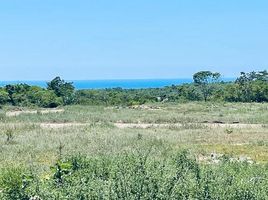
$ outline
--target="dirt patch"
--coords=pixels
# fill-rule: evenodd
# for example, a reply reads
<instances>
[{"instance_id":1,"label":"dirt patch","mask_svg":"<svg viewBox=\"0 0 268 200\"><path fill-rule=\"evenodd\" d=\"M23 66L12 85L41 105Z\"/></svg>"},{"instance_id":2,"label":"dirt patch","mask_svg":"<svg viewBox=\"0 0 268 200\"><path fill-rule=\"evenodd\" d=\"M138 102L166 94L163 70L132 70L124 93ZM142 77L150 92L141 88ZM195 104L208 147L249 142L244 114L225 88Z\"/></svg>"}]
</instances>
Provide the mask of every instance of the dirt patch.
<instances>
[{"instance_id":1,"label":"dirt patch","mask_svg":"<svg viewBox=\"0 0 268 200\"><path fill-rule=\"evenodd\" d=\"M68 127L81 126L85 126L90 124L84 123L42 123L41 122L40 127L43 128L58 129Z\"/></svg>"},{"instance_id":2,"label":"dirt patch","mask_svg":"<svg viewBox=\"0 0 268 200\"><path fill-rule=\"evenodd\" d=\"M64 109L46 109L42 110L20 110L10 111L6 112L6 116L9 117L13 117L18 116L22 114L39 114L37 113L43 114L56 113L60 113L64 112Z\"/></svg>"},{"instance_id":3,"label":"dirt patch","mask_svg":"<svg viewBox=\"0 0 268 200\"><path fill-rule=\"evenodd\" d=\"M128 123L118 122L113 124L115 125L114 126L120 129L131 128L138 128L142 129L153 128L159 128L180 127L190 127L188 128L194 127L198 127L221 128L262 128L267 126L263 124L222 124L202 123L171 123L167 124L149 123ZM28 125L40 125L41 128L48 128L55 129L68 127L79 126L86 126L92 124L90 123L69 122L67 123L59 123L55 122L57 123L31 123ZM2 125L9 126L14 126L27 125L27 123L4 123L6 124L2 124ZM0 128L1 126L1 124L0 123Z\"/></svg>"},{"instance_id":4,"label":"dirt patch","mask_svg":"<svg viewBox=\"0 0 268 200\"><path fill-rule=\"evenodd\" d=\"M150 111L158 110L162 110L162 108L157 106L153 106L143 105L135 105L127 107L130 109L139 110L152 110Z\"/></svg>"},{"instance_id":5,"label":"dirt patch","mask_svg":"<svg viewBox=\"0 0 268 200\"><path fill-rule=\"evenodd\" d=\"M223 155L225 154L214 153L209 154L211 155L199 155L197 158L198 161L202 163L202 162L205 163L214 164L218 164L224 161L225 160L229 160L231 162L245 162L249 164L253 164L254 162L250 157L241 155L238 157L227 157Z\"/></svg>"},{"instance_id":6,"label":"dirt patch","mask_svg":"<svg viewBox=\"0 0 268 200\"><path fill-rule=\"evenodd\" d=\"M149 123L121 123L119 122L114 124L116 127L121 129L128 128L139 128L143 129L150 128L159 128L176 127L182 127L186 125L182 123L165 124ZM186 124L191 126L200 125L211 128L251 128L261 128L265 126L264 124L230 124L212 123L186 123Z\"/></svg>"},{"instance_id":7,"label":"dirt patch","mask_svg":"<svg viewBox=\"0 0 268 200\"><path fill-rule=\"evenodd\" d=\"M6 111L6 116L9 117L13 117L17 116L21 114L35 114L38 112L36 111L8 111L7 113Z\"/></svg>"},{"instance_id":8,"label":"dirt patch","mask_svg":"<svg viewBox=\"0 0 268 200\"><path fill-rule=\"evenodd\" d=\"M91 125L91 123L79 123L75 122L63 123L52 123L48 122L38 123L28 123L19 122L15 123L0 123L0 128L2 127L15 129L19 127L30 126L34 126L38 128L38 127L46 129L46 128L51 129L58 129L62 128L71 127L84 126Z\"/></svg>"}]
</instances>

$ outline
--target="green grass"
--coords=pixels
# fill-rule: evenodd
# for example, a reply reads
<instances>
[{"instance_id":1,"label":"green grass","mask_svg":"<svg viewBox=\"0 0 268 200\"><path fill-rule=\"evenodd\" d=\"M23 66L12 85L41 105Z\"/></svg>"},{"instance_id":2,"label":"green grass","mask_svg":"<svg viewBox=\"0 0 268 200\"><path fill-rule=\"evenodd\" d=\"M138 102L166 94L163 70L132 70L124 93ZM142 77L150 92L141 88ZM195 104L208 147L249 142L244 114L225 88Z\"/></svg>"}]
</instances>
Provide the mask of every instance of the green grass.
<instances>
[{"instance_id":1,"label":"green grass","mask_svg":"<svg viewBox=\"0 0 268 200\"><path fill-rule=\"evenodd\" d=\"M231 162L227 157L222 159L222 163L217 165L201 165L185 151L179 152L170 156L164 155L155 158L155 151L158 152L156 145L144 151L140 150L131 153L114 156L101 155L92 157L74 156L64 160L60 160L45 174L38 176L31 171L26 171L20 168L12 167L3 170L0 174L0 183L4 189L0 196L4 199L28 199L33 196L45 199L267 199L268 181L267 183L268 171L267 167L254 164Z\"/></svg>"},{"instance_id":2,"label":"green grass","mask_svg":"<svg viewBox=\"0 0 268 200\"><path fill-rule=\"evenodd\" d=\"M7 119L10 122L55 122L115 122L121 120L124 122L135 122L158 123L194 122L212 121L219 120L227 123L229 122L238 121L241 123L264 123L268 124L268 107L267 103L260 104L254 103L210 103L198 102L194 103L174 104L151 104L160 108L160 110L121 108L97 106L72 106L64 107L65 111L64 113L50 114L23 114L19 116Z\"/></svg>"},{"instance_id":3,"label":"green grass","mask_svg":"<svg viewBox=\"0 0 268 200\"><path fill-rule=\"evenodd\" d=\"M153 104L159 110L108 107L98 106L72 106L64 107L65 113L35 114L24 114L14 117L5 117L2 110L0 129L0 151L1 155L0 168L0 198L12 199L6 185L10 188L16 185L24 185L21 181L28 177L29 184L23 191L20 187L13 190L18 192L13 199L20 199L39 194L44 199L69 199L84 199L97 198L112 199L122 198L131 199L138 199L137 187L140 187L137 181L148 182L141 194L140 199L149 199L156 195L158 199L173 199L180 194L182 199L205 199L205 187L211 187L211 199L240 199L248 194L248 199L267 199L267 179L268 145L268 104L242 103L199 103L171 104ZM192 172L186 176L184 182L173 184L175 190L169 195L167 187L176 175L176 170L182 168L174 163L174 158L183 149L187 149L189 153L184 159L200 169L200 185L194 177ZM80 164L87 167L63 175L66 182L59 188L55 182L55 164L59 162L68 162L73 157L79 157L80 154L83 158ZM240 163L223 163L218 165L199 162L199 156L209 157L211 153L223 154L230 158L249 157L255 162L251 165ZM230 123L237 121L244 124L262 124L261 126L231 128L221 127L214 128L200 124L191 124L206 121L211 122L215 120ZM136 128L130 128L120 129L112 124L117 121L132 123L169 123L168 127ZM82 126L72 126L60 128L41 128L39 123L66 123L64 122L87 123ZM140 156L145 156L150 151L145 166L146 177L134 167L140 162ZM217 192L226 185L225 179L230 172L234 180L225 191ZM119 181L124 176L141 176L139 180L131 179L123 183ZM95 168L108 174L105 180L94 172ZM14 178L6 183L8 174L13 174L14 170ZM250 181L255 180L256 177L262 179L253 186ZM184 123L179 128L171 123ZM164 176L158 171L164 166L163 170ZM13 107L7 107L3 110L9 110ZM91 180L85 183L83 178ZM160 183L167 184L162 187ZM34 185L39 185L38 190ZM100 164L105 161L105 165Z\"/></svg>"}]
</instances>

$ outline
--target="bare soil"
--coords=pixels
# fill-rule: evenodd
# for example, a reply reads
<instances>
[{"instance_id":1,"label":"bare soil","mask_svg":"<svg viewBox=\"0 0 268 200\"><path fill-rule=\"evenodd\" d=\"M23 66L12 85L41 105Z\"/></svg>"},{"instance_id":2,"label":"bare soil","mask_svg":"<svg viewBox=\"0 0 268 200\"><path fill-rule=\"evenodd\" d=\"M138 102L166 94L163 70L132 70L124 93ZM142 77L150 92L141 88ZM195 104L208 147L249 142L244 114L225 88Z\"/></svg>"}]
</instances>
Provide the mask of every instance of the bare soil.
<instances>
[{"instance_id":1,"label":"bare soil","mask_svg":"<svg viewBox=\"0 0 268 200\"><path fill-rule=\"evenodd\" d=\"M15 110L6 112L6 116L9 117L13 117L18 116L22 114L35 114L42 113L40 114L56 113L60 113L64 112L64 109L45 109L43 110Z\"/></svg>"},{"instance_id":2,"label":"bare soil","mask_svg":"<svg viewBox=\"0 0 268 200\"><path fill-rule=\"evenodd\" d=\"M118 128L122 129L127 128L140 128L144 129L149 128L166 128L171 126L174 127L182 127L186 125L202 125L206 127L215 128L220 128L218 127L225 128L259 128L267 126L268 125L262 124L243 124L237 123L233 124L219 123L184 123L186 124L180 123L162 124L152 123L154 124L146 123L115 123L114 125Z\"/></svg>"}]
</instances>

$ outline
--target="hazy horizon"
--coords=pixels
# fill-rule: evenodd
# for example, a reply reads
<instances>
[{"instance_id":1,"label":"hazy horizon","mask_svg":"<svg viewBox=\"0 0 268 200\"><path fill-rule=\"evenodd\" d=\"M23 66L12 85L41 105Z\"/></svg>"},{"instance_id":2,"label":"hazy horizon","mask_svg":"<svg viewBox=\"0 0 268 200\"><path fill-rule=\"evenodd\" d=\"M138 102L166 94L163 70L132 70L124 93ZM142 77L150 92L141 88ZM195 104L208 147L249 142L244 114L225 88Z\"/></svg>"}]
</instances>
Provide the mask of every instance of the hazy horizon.
<instances>
[{"instance_id":1,"label":"hazy horizon","mask_svg":"<svg viewBox=\"0 0 268 200\"><path fill-rule=\"evenodd\" d=\"M72 82L75 88L78 89L97 89L116 88L121 87L119 88L130 89L161 88L166 86L179 85L191 83L193 83L193 79L192 78L189 78L185 79L127 79L121 80L123 79L105 80L67 80L65 81ZM47 82L49 82L49 80L32 81L28 80L18 80L16 81L0 81L0 87L11 84L17 84L24 83L33 86L39 86L45 88L47 87ZM233 78L222 78L221 80L225 82L232 81L236 80Z\"/></svg>"},{"instance_id":2,"label":"hazy horizon","mask_svg":"<svg viewBox=\"0 0 268 200\"><path fill-rule=\"evenodd\" d=\"M145 80L187 80L194 79L191 77L187 77L163 78L129 78L121 79L123 78L106 79L72 79L65 79L64 77L60 76L57 77L59 77L64 80L67 81L128 81ZM26 81L32 82L45 81L50 81L57 76L55 76L51 79L36 80L32 79L21 79L7 80L1 79L0 82L9 82ZM223 76L220 78L225 79L234 79L238 77L227 77Z\"/></svg>"}]
</instances>

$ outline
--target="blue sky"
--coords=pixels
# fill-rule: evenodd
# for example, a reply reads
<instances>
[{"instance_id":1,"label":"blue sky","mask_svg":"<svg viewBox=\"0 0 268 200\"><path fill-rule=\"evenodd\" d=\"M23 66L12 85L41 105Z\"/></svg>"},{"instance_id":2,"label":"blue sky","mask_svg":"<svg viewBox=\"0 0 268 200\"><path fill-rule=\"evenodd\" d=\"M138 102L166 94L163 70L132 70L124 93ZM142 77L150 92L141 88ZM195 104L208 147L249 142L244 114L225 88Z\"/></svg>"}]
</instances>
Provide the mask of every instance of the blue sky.
<instances>
[{"instance_id":1,"label":"blue sky","mask_svg":"<svg viewBox=\"0 0 268 200\"><path fill-rule=\"evenodd\" d=\"M136 0L131 1L123 0L0 0L0 80L48 80L58 75L68 80L91 79L127 79L160 78L172 78L191 77L196 71L209 70L221 72L225 77L233 77L238 75L240 71L262 70L268 68L268 0Z\"/></svg>"}]
</instances>

